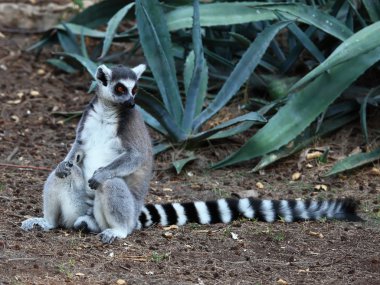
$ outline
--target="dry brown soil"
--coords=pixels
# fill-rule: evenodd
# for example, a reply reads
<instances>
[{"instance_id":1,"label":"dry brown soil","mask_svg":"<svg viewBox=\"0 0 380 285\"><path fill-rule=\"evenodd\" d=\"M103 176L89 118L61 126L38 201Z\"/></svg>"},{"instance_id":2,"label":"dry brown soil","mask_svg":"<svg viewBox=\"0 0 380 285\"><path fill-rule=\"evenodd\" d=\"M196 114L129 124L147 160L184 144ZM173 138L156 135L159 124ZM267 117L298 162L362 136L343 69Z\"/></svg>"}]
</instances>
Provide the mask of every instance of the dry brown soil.
<instances>
[{"instance_id":1,"label":"dry brown soil","mask_svg":"<svg viewBox=\"0 0 380 285\"><path fill-rule=\"evenodd\" d=\"M363 223L329 222L281 223L268 224L252 221L238 221L228 225L201 226L192 224L175 229L165 229L158 227L135 232L125 240L119 240L111 245L103 245L97 236L64 229L42 232L37 231L25 232L20 229L20 224L26 217L42 215L42 187L49 170L64 157L73 139L77 120L64 121L63 117L51 115L57 111L81 111L90 98L86 91L89 80L87 76L79 74L72 76L62 74L44 64L45 54L38 60L21 50L37 39L18 35L5 34L0 40L0 100L1 104L0 135L0 284L115 284L123 280L128 284L380 284L380 199L379 176L370 175L372 166L380 167L378 163L333 178L321 178L321 174L339 157L347 154L363 142L359 124L354 124L321 141L315 142L315 146L330 147L332 151L327 164L310 161L312 168L304 168L300 180L292 183L291 176L297 169L298 155L282 161L260 173L250 173L254 162L216 171L207 170L207 164L220 158L233 148L241 138L205 148L196 152L200 158L180 175L176 175L170 167L170 162L177 152L173 151L156 157L156 169L147 200L151 202L184 201L225 197L248 190L257 190L260 197L281 198L313 197L318 198L352 196L361 201L360 214L367 221ZM324 184L328 186L328 191L313 191L315 184ZM261 182L265 188L257 189L256 182ZM377 135L370 127L371 139ZM376 114L371 117L372 122L379 119ZM166 232L172 233L172 238L164 237ZM233 239L231 233L237 234L239 239Z\"/></svg>"}]
</instances>

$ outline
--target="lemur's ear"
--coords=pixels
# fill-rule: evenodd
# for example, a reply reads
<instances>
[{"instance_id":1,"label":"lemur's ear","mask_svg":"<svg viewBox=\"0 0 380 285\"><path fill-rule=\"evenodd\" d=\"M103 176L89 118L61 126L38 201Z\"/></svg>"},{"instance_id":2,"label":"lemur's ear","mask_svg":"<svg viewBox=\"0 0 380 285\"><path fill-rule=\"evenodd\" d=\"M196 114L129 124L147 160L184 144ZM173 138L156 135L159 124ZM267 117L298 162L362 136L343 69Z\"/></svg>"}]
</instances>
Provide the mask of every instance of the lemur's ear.
<instances>
[{"instance_id":1,"label":"lemur's ear","mask_svg":"<svg viewBox=\"0 0 380 285\"><path fill-rule=\"evenodd\" d=\"M96 78L98 81L99 82L105 86L107 86L109 81L110 81L112 71L104 65L100 65L97 69L96 74Z\"/></svg>"},{"instance_id":2,"label":"lemur's ear","mask_svg":"<svg viewBox=\"0 0 380 285\"><path fill-rule=\"evenodd\" d=\"M138 80L140 78L142 74L146 69L146 65L145 64L141 64L137 66L133 68L132 67L132 71L136 74Z\"/></svg>"}]
</instances>

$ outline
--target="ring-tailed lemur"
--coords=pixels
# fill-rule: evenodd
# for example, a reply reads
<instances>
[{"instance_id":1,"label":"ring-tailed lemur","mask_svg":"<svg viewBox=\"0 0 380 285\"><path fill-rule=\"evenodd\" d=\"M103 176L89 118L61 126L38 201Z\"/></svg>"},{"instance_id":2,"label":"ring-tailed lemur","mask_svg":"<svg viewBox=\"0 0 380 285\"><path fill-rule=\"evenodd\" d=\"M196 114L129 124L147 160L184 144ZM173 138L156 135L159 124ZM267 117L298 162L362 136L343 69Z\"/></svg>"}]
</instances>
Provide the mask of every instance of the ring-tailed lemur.
<instances>
[{"instance_id":1,"label":"ring-tailed lemur","mask_svg":"<svg viewBox=\"0 0 380 285\"><path fill-rule=\"evenodd\" d=\"M74 143L69 153L50 176L45 185L44 198L44 218L32 218L22 222L22 228L28 230L37 225L46 230L59 226L63 226L71 228L86 228L90 231L95 232L102 231L100 235L104 242L111 242L116 238L124 238L134 230L149 187L152 172L153 156L149 133L139 112L134 106L134 99L137 88L137 81L146 68L144 64L131 69L121 66L109 69L104 65L100 65L96 71L97 86L96 95L85 110L79 123ZM80 192L85 191L88 197L93 198L93 215L85 215L89 210L87 204L81 212L77 212L75 207L72 208L73 215L79 213L74 221L70 218L70 224L66 220L67 211L61 211L59 216L51 216L50 207L71 209L71 202L65 196L61 197L60 193L71 193L73 188ZM70 182L81 177L72 175L72 167L75 156L79 151L84 154L79 166L83 173L83 188L78 188Z\"/></svg>"},{"instance_id":2,"label":"ring-tailed lemur","mask_svg":"<svg viewBox=\"0 0 380 285\"><path fill-rule=\"evenodd\" d=\"M240 217L270 222L280 219L289 222L304 220L317 220L323 218L355 221L360 219L356 214L356 203L350 199L341 199L324 201L260 200L251 198L237 199L220 199L216 201L143 205L148 189L152 171L152 148L149 135L141 116L134 107L134 99L137 81L145 69L144 64L131 69L121 66L109 69L103 65L97 68L96 76L98 83L96 95L84 112L77 129L76 139L71 150L67 156L50 175L45 184L44 193L44 218L32 218L22 222L22 229L29 230L38 224L44 231L60 226L78 229L83 228L93 232L100 232L102 242L110 243L116 238L124 238L136 228L148 227L153 224L168 225L172 224L181 225L191 222L203 224L220 223L227 223Z\"/></svg>"}]
</instances>

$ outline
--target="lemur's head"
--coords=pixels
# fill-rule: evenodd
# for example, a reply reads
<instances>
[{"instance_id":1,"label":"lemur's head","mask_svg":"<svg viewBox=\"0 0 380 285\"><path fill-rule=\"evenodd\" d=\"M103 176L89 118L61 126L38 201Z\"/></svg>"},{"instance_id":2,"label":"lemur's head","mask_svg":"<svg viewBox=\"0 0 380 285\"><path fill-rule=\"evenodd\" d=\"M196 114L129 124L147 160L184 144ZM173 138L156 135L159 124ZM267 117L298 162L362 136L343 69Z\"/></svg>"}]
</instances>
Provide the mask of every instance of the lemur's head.
<instances>
[{"instance_id":1,"label":"lemur's head","mask_svg":"<svg viewBox=\"0 0 380 285\"><path fill-rule=\"evenodd\" d=\"M133 68L129 68L121 65L110 68L108 68L104 65L101 65L97 68L96 77L98 84L98 96L102 99L114 104L121 104L130 107L134 107L134 98L136 94L137 90L137 82L146 68L145 64L141 64Z\"/></svg>"}]
</instances>

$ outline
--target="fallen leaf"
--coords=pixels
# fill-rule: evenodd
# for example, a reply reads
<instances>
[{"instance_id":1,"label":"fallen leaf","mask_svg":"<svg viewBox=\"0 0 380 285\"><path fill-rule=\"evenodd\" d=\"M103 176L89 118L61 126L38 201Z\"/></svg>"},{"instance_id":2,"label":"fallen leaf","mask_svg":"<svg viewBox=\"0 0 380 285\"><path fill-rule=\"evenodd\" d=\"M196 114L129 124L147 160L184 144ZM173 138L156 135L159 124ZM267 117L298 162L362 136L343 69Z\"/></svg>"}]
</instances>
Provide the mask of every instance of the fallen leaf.
<instances>
[{"instance_id":1,"label":"fallen leaf","mask_svg":"<svg viewBox=\"0 0 380 285\"><path fill-rule=\"evenodd\" d=\"M176 225L171 225L167 227L163 227L163 229L167 231L172 230L177 230L179 227Z\"/></svg>"},{"instance_id":2,"label":"fallen leaf","mask_svg":"<svg viewBox=\"0 0 380 285\"><path fill-rule=\"evenodd\" d=\"M299 180L301 177L301 173L300 172L296 172L294 173L293 173L291 178L292 178L293 181Z\"/></svg>"},{"instance_id":3,"label":"fallen leaf","mask_svg":"<svg viewBox=\"0 0 380 285\"><path fill-rule=\"evenodd\" d=\"M380 176L380 169L375 167L373 167L370 172L371 175Z\"/></svg>"},{"instance_id":4,"label":"fallen leaf","mask_svg":"<svg viewBox=\"0 0 380 285\"><path fill-rule=\"evenodd\" d=\"M194 190L200 190L202 188L200 184L195 183L191 183L190 188Z\"/></svg>"},{"instance_id":5,"label":"fallen leaf","mask_svg":"<svg viewBox=\"0 0 380 285\"><path fill-rule=\"evenodd\" d=\"M14 115L11 115L11 119L15 121L15 123L19 123L20 120L18 116Z\"/></svg>"},{"instance_id":6,"label":"fallen leaf","mask_svg":"<svg viewBox=\"0 0 380 285\"><path fill-rule=\"evenodd\" d=\"M257 188L259 189L263 189L264 187L264 186L261 182L257 182L256 185Z\"/></svg>"},{"instance_id":7,"label":"fallen leaf","mask_svg":"<svg viewBox=\"0 0 380 285\"><path fill-rule=\"evenodd\" d=\"M21 103L21 99L18 99L14 100L8 100L6 103L14 105Z\"/></svg>"},{"instance_id":8,"label":"fallen leaf","mask_svg":"<svg viewBox=\"0 0 380 285\"><path fill-rule=\"evenodd\" d=\"M310 271L308 267L307 269L299 269L298 272L301 273L306 273Z\"/></svg>"},{"instance_id":9,"label":"fallen leaf","mask_svg":"<svg viewBox=\"0 0 380 285\"><path fill-rule=\"evenodd\" d=\"M315 232L313 231L309 231L308 233L309 235L317 237L323 239L324 237L322 233Z\"/></svg>"},{"instance_id":10,"label":"fallen leaf","mask_svg":"<svg viewBox=\"0 0 380 285\"><path fill-rule=\"evenodd\" d=\"M282 285L287 285L290 284L286 281L280 278L277 280L277 284Z\"/></svg>"},{"instance_id":11,"label":"fallen leaf","mask_svg":"<svg viewBox=\"0 0 380 285\"><path fill-rule=\"evenodd\" d=\"M171 188L165 187L167 188L163 188L163 191L168 192L172 192L173 190Z\"/></svg>"},{"instance_id":12,"label":"fallen leaf","mask_svg":"<svg viewBox=\"0 0 380 285\"><path fill-rule=\"evenodd\" d=\"M75 276L77 276L81 277L85 276L85 274L80 272L76 273Z\"/></svg>"},{"instance_id":13,"label":"fallen leaf","mask_svg":"<svg viewBox=\"0 0 380 285\"><path fill-rule=\"evenodd\" d=\"M355 154L362 153L363 152L361 148L362 147L357 146L359 147L356 147L350 152L348 156Z\"/></svg>"},{"instance_id":14,"label":"fallen leaf","mask_svg":"<svg viewBox=\"0 0 380 285\"><path fill-rule=\"evenodd\" d=\"M306 156L306 159L309 160L315 159L320 157L324 154L323 153L319 151L315 151L315 152L308 153Z\"/></svg>"},{"instance_id":15,"label":"fallen leaf","mask_svg":"<svg viewBox=\"0 0 380 285\"><path fill-rule=\"evenodd\" d=\"M313 156L321 156L325 150L322 148L314 148L312 149L308 148L301 152L299 159L297 163L298 170L302 170L303 166L302 165L306 160L313 159Z\"/></svg>"},{"instance_id":16,"label":"fallen leaf","mask_svg":"<svg viewBox=\"0 0 380 285\"><path fill-rule=\"evenodd\" d=\"M238 240L238 234L232 232L230 233L233 240Z\"/></svg>"},{"instance_id":17,"label":"fallen leaf","mask_svg":"<svg viewBox=\"0 0 380 285\"><path fill-rule=\"evenodd\" d=\"M328 190L328 186L323 184L317 184L319 185L315 185L314 188L315 190L322 191L326 191Z\"/></svg>"},{"instance_id":18,"label":"fallen leaf","mask_svg":"<svg viewBox=\"0 0 380 285\"><path fill-rule=\"evenodd\" d=\"M313 165L309 163L308 164L307 162L306 167L310 169L311 168L313 168Z\"/></svg>"}]
</instances>

